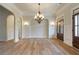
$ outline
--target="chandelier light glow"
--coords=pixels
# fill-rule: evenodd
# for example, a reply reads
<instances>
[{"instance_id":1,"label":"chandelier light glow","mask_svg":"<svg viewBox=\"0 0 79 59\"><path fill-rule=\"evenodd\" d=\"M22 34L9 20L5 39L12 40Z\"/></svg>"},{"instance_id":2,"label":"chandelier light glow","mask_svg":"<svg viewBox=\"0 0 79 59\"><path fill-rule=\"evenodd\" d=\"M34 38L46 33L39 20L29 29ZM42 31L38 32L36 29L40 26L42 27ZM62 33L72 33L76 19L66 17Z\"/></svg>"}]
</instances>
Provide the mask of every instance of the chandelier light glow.
<instances>
[{"instance_id":1,"label":"chandelier light glow","mask_svg":"<svg viewBox=\"0 0 79 59\"><path fill-rule=\"evenodd\" d=\"M44 19L44 16L43 15L40 11L40 3L38 3L39 9L37 13L34 18L40 25L41 21L45 20Z\"/></svg>"}]
</instances>

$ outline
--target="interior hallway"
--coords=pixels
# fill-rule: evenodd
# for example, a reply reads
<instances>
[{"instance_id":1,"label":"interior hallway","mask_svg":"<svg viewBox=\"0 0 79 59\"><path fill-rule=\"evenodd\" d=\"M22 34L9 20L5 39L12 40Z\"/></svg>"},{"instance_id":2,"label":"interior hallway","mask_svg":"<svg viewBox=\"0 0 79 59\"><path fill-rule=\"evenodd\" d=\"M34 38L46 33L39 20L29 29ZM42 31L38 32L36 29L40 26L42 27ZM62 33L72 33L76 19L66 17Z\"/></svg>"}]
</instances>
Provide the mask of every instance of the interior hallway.
<instances>
[{"instance_id":1,"label":"interior hallway","mask_svg":"<svg viewBox=\"0 0 79 59\"><path fill-rule=\"evenodd\" d=\"M68 3L49 3L51 4L47 3L45 4L41 3L41 5L37 3L32 3L34 4L30 3L29 4L25 3L10 3L12 4L6 3L8 4L4 3L1 3L0 6L0 54L3 55L1 54L8 55L15 55L13 54L17 55L17 54L21 55L25 54L23 55L74 55L78 54L79 56L79 4L73 3L75 4L71 3L72 4ZM40 12L42 13L41 17L40 16ZM51 39L51 38L55 38L56 39ZM42 16L42 19L39 18L41 18ZM44 39L47 38L49 39ZM41 20L41 24L40 22ZM38 8L39 7L41 8ZM35 38L37 39L34 39Z\"/></svg>"},{"instance_id":2,"label":"interior hallway","mask_svg":"<svg viewBox=\"0 0 79 59\"><path fill-rule=\"evenodd\" d=\"M53 39L24 39L22 40L21 40L17 43L11 43L14 41L10 42L12 41L8 42L0 42L0 54L3 55L7 55L5 54L10 55L16 55L14 54L19 55L71 55L69 54L74 55L75 55L79 54L78 50L76 50L76 49L69 46L65 44L59 40L55 39L51 40Z\"/></svg>"}]
</instances>

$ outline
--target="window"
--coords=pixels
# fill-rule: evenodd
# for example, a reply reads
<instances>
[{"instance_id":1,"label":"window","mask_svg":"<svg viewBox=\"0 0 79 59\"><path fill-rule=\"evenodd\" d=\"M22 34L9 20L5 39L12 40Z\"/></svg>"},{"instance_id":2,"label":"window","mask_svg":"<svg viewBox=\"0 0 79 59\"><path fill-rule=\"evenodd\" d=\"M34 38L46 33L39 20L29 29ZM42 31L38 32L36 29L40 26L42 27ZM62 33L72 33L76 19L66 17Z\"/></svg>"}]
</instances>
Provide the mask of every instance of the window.
<instances>
[{"instance_id":1,"label":"window","mask_svg":"<svg viewBox=\"0 0 79 59\"><path fill-rule=\"evenodd\" d=\"M78 14L74 16L75 22L75 36L79 36L79 14Z\"/></svg>"}]
</instances>

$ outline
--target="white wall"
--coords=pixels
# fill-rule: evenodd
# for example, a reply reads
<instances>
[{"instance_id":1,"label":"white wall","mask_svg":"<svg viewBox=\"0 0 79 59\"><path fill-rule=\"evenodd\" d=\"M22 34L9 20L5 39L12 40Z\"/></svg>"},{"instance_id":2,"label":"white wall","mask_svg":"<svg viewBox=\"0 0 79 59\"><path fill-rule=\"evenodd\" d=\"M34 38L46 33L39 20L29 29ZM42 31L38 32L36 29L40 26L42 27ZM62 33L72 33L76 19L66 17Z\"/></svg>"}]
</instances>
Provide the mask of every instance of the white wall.
<instances>
[{"instance_id":1,"label":"white wall","mask_svg":"<svg viewBox=\"0 0 79 59\"><path fill-rule=\"evenodd\" d=\"M36 21L35 20L30 23L32 23L31 26L31 37L34 38L48 38L48 22L46 18L45 20L43 20L40 24Z\"/></svg>"},{"instance_id":2,"label":"white wall","mask_svg":"<svg viewBox=\"0 0 79 59\"><path fill-rule=\"evenodd\" d=\"M27 16L29 17L25 16L27 17L23 17L23 21L24 19L23 23L27 21L29 24L30 25L27 25L23 26L23 32L22 30L23 33L22 34L23 38L48 38L48 22L45 18L45 21L43 21L39 24L38 25L37 21L34 20L33 17L29 16L31 17Z\"/></svg>"},{"instance_id":3,"label":"white wall","mask_svg":"<svg viewBox=\"0 0 79 59\"><path fill-rule=\"evenodd\" d=\"M31 38L31 17L25 16L23 16L22 27L22 38ZM25 22L28 22L29 25L24 25Z\"/></svg>"},{"instance_id":4,"label":"white wall","mask_svg":"<svg viewBox=\"0 0 79 59\"><path fill-rule=\"evenodd\" d=\"M53 16L49 18L49 38L55 38L56 36L56 24L55 17ZM53 21L54 24L52 24Z\"/></svg>"},{"instance_id":5,"label":"white wall","mask_svg":"<svg viewBox=\"0 0 79 59\"><path fill-rule=\"evenodd\" d=\"M22 21L21 16L15 15L15 42L18 42L20 37L21 37L21 27L20 29L21 25L21 19Z\"/></svg>"},{"instance_id":6,"label":"white wall","mask_svg":"<svg viewBox=\"0 0 79 59\"><path fill-rule=\"evenodd\" d=\"M19 17L18 22L18 38L21 39L22 37L22 19L23 18Z\"/></svg>"},{"instance_id":7,"label":"white wall","mask_svg":"<svg viewBox=\"0 0 79 59\"><path fill-rule=\"evenodd\" d=\"M79 4L72 4L70 6L70 4L66 6L59 10L56 14L57 18L55 19L57 19L63 16L64 20L64 43L68 44L68 45L72 46L72 38L73 40L72 35L72 13L73 7L74 9L77 5L79 7L78 5L79 5Z\"/></svg>"},{"instance_id":8,"label":"white wall","mask_svg":"<svg viewBox=\"0 0 79 59\"><path fill-rule=\"evenodd\" d=\"M55 38L56 36L56 27L51 25L49 27L49 38Z\"/></svg>"}]
</instances>

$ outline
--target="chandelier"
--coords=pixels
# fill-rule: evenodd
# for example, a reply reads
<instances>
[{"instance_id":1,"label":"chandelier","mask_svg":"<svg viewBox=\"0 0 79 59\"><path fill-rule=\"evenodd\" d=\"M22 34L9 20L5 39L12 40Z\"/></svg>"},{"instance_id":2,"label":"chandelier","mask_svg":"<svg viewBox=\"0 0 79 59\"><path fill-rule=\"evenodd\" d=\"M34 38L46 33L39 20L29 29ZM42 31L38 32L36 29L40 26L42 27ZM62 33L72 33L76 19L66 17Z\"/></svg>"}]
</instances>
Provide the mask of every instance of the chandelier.
<instances>
[{"instance_id":1,"label":"chandelier","mask_svg":"<svg viewBox=\"0 0 79 59\"><path fill-rule=\"evenodd\" d=\"M37 14L36 14L34 18L40 25L41 21L45 20L44 19L44 16L43 15L40 11L40 3L38 3L38 8L39 6Z\"/></svg>"}]
</instances>

